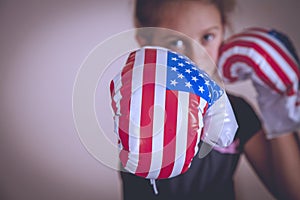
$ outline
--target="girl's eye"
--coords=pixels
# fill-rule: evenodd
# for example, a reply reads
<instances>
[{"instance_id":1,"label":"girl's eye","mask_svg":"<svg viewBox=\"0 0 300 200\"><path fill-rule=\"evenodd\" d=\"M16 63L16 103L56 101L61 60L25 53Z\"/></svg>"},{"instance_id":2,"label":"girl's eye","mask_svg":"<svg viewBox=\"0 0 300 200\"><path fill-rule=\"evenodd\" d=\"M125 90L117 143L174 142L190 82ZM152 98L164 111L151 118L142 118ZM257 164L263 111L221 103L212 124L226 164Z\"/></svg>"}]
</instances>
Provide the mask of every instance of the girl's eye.
<instances>
[{"instance_id":1,"label":"girl's eye","mask_svg":"<svg viewBox=\"0 0 300 200\"><path fill-rule=\"evenodd\" d=\"M173 39L175 40L171 40L169 41L167 46L172 50L182 54L185 54L187 50L186 42L180 39Z\"/></svg>"},{"instance_id":2,"label":"girl's eye","mask_svg":"<svg viewBox=\"0 0 300 200\"><path fill-rule=\"evenodd\" d=\"M176 48L179 49L183 49L184 47L184 42L181 40L173 40L175 41L171 41L170 44L171 46Z\"/></svg>"},{"instance_id":3,"label":"girl's eye","mask_svg":"<svg viewBox=\"0 0 300 200\"><path fill-rule=\"evenodd\" d=\"M215 38L214 34L208 33L210 34L205 34L203 37L203 42L205 43L211 41Z\"/></svg>"}]
</instances>

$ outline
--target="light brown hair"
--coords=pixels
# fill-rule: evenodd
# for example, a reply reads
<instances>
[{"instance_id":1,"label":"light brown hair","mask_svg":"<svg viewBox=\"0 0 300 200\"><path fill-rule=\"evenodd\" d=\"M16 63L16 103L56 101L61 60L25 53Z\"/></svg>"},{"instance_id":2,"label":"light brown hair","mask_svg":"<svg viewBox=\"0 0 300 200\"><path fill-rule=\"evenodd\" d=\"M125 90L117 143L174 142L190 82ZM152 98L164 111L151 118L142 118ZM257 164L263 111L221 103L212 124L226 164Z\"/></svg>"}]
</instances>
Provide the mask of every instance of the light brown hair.
<instances>
[{"instance_id":1,"label":"light brown hair","mask_svg":"<svg viewBox=\"0 0 300 200\"><path fill-rule=\"evenodd\" d=\"M176 4L178 5L187 1L197 1L202 3L207 4L215 5L216 7L219 11L221 16L222 24L224 25L228 25L228 16L234 9L236 4L236 0L136 0L135 3L134 19L135 25L137 28L144 27L155 27L159 26L159 25L164 9L167 9L166 5L169 3Z\"/></svg>"}]
</instances>

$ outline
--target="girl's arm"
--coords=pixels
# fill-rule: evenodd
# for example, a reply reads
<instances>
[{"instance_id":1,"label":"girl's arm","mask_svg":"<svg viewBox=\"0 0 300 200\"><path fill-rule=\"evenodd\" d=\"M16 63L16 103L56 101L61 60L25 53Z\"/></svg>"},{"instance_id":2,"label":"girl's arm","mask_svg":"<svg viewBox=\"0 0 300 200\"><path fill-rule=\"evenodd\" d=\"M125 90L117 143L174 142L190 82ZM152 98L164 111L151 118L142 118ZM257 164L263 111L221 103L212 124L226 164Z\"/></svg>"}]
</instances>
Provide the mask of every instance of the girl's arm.
<instances>
[{"instance_id":1,"label":"girl's arm","mask_svg":"<svg viewBox=\"0 0 300 200\"><path fill-rule=\"evenodd\" d=\"M244 150L245 154L249 162L257 174L264 184L268 189L276 198L281 199L300 199L300 154L299 145L295 135L292 133L284 135L275 139L267 140L263 131L262 130L251 138L246 144Z\"/></svg>"}]
</instances>

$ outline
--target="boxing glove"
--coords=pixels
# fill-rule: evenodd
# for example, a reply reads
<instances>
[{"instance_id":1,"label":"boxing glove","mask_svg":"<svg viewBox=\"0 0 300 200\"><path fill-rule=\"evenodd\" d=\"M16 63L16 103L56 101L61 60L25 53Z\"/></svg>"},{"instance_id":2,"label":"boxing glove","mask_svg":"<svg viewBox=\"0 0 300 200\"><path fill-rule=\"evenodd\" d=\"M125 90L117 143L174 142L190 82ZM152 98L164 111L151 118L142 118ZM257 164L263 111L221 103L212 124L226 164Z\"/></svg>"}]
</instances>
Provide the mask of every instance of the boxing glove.
<instances>
[{"instance_id":1,"label":"boxing glove","mask_svg":"<svg viewBox=\"0 0 300 200\"><path fill-rule=\"evenodd\" d=\"M300 75L299 64L299 60L294 47L288 36L275 30L270 30L259 28L248 28L240 33L232 36L221 46L220 51L218 67L226 83L231 83L250 78L257 92L257 99L266 131L266 138L271 139L290 132L295 131L300 127L300 103L299 80Z\"/></svg>"},{"instance_id":2,"label":"boxing glove","mask_svg":"<svg viewBox=\"0 0 300 200\"><path fill-rule=\"evenodd\" d=\"M198 151L198 144L200 140L211 145L228 146L233 140L237 128L237 124L230 104L224 90L203 71L198 68L190 59L185 56L161 47L143 47L130 53L126 62L120 73L115 76L111 82L110 87L114 117L114 131L118 137L119 156L123 168L130 173L149 179L162 179L174 177L187 171L194 157Z\"/></svg>"}]
</instances>

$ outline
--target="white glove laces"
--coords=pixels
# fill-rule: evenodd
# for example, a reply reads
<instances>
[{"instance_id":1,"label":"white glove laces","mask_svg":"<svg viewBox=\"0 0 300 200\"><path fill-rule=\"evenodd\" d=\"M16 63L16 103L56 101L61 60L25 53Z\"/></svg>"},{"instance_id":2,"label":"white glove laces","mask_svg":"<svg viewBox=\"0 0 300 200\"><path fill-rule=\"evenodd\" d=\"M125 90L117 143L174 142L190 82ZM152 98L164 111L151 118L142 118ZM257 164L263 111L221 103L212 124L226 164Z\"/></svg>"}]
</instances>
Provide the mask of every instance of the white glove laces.
<instances>
[{"instance_id":1,"label":"white glove laces","mask_svg":"<svg viewBox=\"0 0 300 200\"><path fill-rule=\"evenodd\" d=\"M157 196L158 192L155 179L150 179L150 182L153 187L154 192Z\"/></svg>"}]
</instances>

